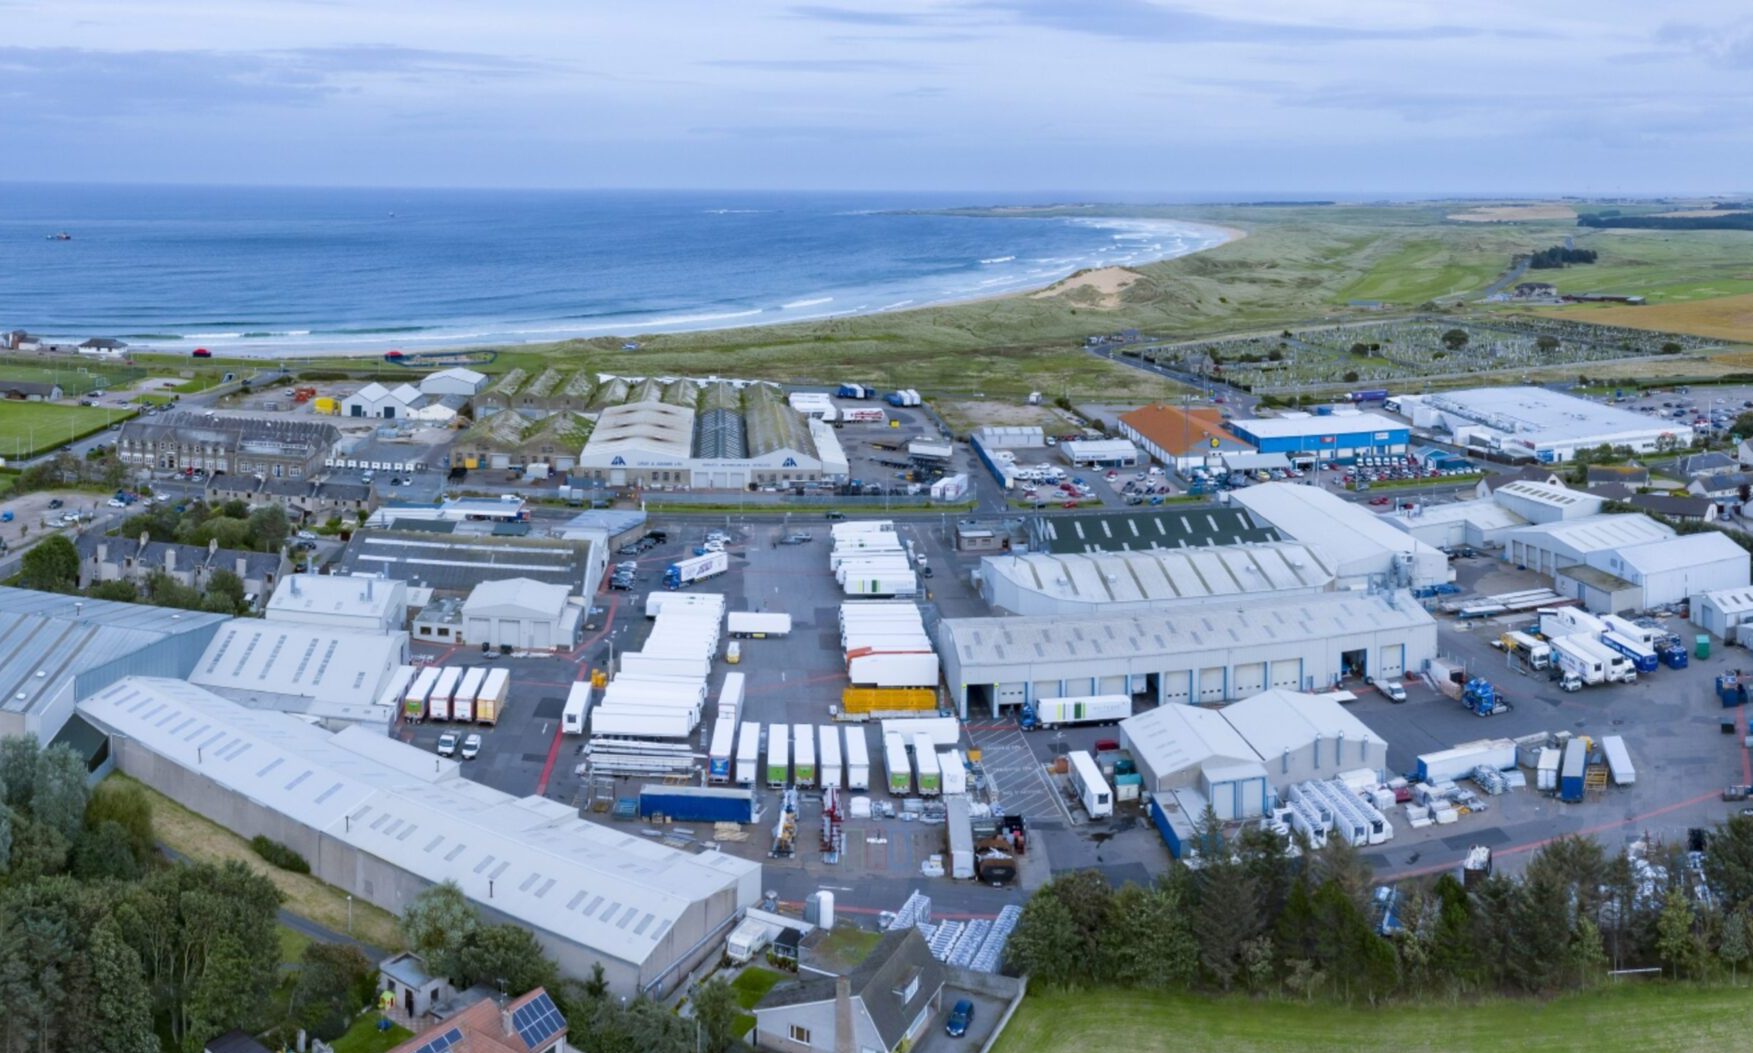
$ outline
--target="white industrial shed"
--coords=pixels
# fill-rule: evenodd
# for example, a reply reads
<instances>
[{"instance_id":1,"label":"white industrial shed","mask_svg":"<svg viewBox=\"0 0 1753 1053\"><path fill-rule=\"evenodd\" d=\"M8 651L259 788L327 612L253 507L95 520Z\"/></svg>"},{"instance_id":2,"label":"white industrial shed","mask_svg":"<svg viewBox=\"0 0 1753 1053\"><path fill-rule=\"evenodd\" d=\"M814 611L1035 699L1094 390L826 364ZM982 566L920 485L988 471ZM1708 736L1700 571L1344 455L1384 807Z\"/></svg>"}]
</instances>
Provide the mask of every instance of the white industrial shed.
<instances>
[{"instance_id":1,"label":"white industrial shed","mask_svg":"<svg viewBox=\"0 0 1753 1053\"><path fill-rule=\"evenodd\" d=\"M1430 615L1407 593L1345 591L1236 601L1160 611L1070 619L1058 616L944 619L937 628L937 644L950 697L965 720L974 707L998 716L1002 708L1038 699L1100 694L1146 695L1161 703L1218 702L1247 697L1271 687L1311 690L1328 687L1347 673L1390 677L1421 668L1436 652L1436 626Z\"/></svg>"},{"instance_id":2,"label":"white industrial shed","mask_svg":"<svg viewBox=\"0 0 1753 1053\"><path fill-rule=\"evenodd\" d=\"M1493 494L1493 500L1531 523L1545 523L1579 519L1600 513L1604 499L1598 495L1541 482L1518 480L1498 488Z\"/></svg>"},{"instance_id":3,"label":"white industrial shed","mask_svg":"<svg viewBox=\"0 0 1753 1053\"><path fill-rule=\"evenodd\" d=\"M332 735L284 714L247 710L196 686L168 679L125 678L79 704L79 712L110 736L121 770L246 838L261 834L286 844L310 862L315 877L396 914L421 890L447 879L456 882L487 919L528 928L568 976L583 977L599 962L612 989L622 995L669 992L700 962L716 960L723 937L743 909L756 903L762 890L760 865L722 852L691 853L669 848L637 834L581 820L572 807L537 796L517 798L461 777L459 764L358 727Z\"/></svg>"},{"instance_id":4,"label":"white industrial shed","mask_svg":"<svg viewBox=\"0 0 1753 1053\"><path fill-rule=\"evenodd\" d=\"M420 380L419 389L423 394L434 397L453 396L472 396L481 392L487 386L488 378L485 374L462 367L454 367L430 374Z\"/></svg>"},{"instance_id":5,"label":"white industrial shed","mask_svg":"<svg viewBox=\"0 0 1753 1053\"><path fill-rule=\"evenodd\" d=\"M1263 544L1097 553L1034 553L985 557L978 568L982 591L994 607L1019 615L1089 615L1161 608L1194 602L1262 595L1321 592L1335 577L1319 553L1301 544L1280 542Z\"/></svg>"},{"instance_id":6,"label":"white industrial shed","mask_svg":"<svg viewBox=\"0 0 1753 1053\"><path fill-rule=\"evenodd\" d=\"M1131 751L1143 777L1145 789L1154 795L1190 788L1196 790L1211 804L1221 820L1230 821L1264 816L1270 796L1269 780L1258 755L1218 710L1189 706L1162 706L1121 721L1121 746Z\"/></svg>"},{"instance_id":7,"label":"white industrial shed","mask_svg":"<svg viewBox=\"0 0 1753 1053\"><path fill-rule=\"evenodd\" d=\"M1369 769L1379 773L1387 769L1387 743L1334 698L1274 689L1250 697L1223 709L1221 714L1260 757L1272 782L1278 786L1314 779L1325 779L1346 771Z\"/></svg>"},{"instance_id":8,"label":"white industrial shed","mask_svg":"<svg viewBox=\"0 0 1753 1053\"><path fill-rule=\"evenodd\" d=\"M1609 555L1603 568L1642 587L1641 607L1648 608L1684 602L1707 590L1749 586L1749 553L1724 533L1710 531L1675 537L1656 542L1622 548Z\"/></svg>"},{"instance_id":9,"label":"white industrial shed","mask_svg":"<svg viewBox=\"0 0 1753 1053\"><path fill-rule=\"evenodd\" d=\"M1427 545L1450 549L1468 545L1477 547L1501 545L1509 531L1528 525L1528 521L1490 498L1429 505L1419 504L1384 517L1389 523Z\"/></svg>"},{"instance_id":10,"label":"white industrial shed","mask_svg":"<svg viewBox=\"0 0 1753 1053\"><path fill-rule=\"evenodd\" d=\"M338 724L356 722L383 726L392 715L376 704L390 680L408 660L407 632L375 633L311 624L239 618L222 625L188 677L189 681L250 707L297 713Z\"/></svg>"},{"instance_id":11,"label":"white industrial shed","mask_svg":"<svg viewBox=\"0 0 1753 1053\"><path fill-rule=\"evenodd\" d=\"M1140 457L1137 447L1127 439L1078 439L1064 441L1059 447L1062 455L1072 466L1132 466L1139 463Z\"/></svg>"},{"instance_id":12,"label":"white industrial shed","mask_svg":"<svg viewBox=\"0 0 1753 1053\"><path fill-rule=\"evenodd\" d=\"M1753 588L1740 587L1713 590L1697 596L1691 604L1690 617L1693 623L1705 631L1726 641L1735 641L1739 625L1753 620Z\"/></svg>"},{"instance_id":13,"label":"white industrial shed","mask_svg":"<svg viewBox=\"0 0 1753 1053\"><path fill-rule=\"evenodd\" d=\"M1573 520L1532 525L1507 532L1503 557L1510 562L1549 575L1566 566L1583 563L1617 573L1617 569L1606 565L1604 554L1615 550L1670 538L1675 534L1672 529L1646 516L1635 514L1604 514Z\"/></svg>"},{"instance_id":14,"label":"white industrial shed","mask_svg":"<svg viewBox=\"0 0 1753 1053\"><path fill-rule=\"evenodd\" d=\"M368 633L387 633L405 628L407 618L407 587L404 582L367 575L292 574L281 579L267 605L264 616L271 621L304 623L339 628L349 628Z\"/></svg>"},{"instance_id":15,"label":"white industrial shed","mask_svg":"<svg viewBox=\"0 0 1753 1053\"><path fill-rule=\"evenodd\" d=\"M1317 486L1273 482L1231 492L1231 500L1285 535L1326 554L1334 573L1341 583L1387 582L1396 587L1419 587L1452 581L1453 575L1446 556L1436 548L1413 537L1363 507L1347 501Z\"/></svg>"},{"instance_id":16,"label":"white industrial shed","mask_svg":"<svg viewBox=\"0 0 1753 1053\"><path fill-rule=\"evenodd\" d=\"M392 390L379 383L372 382L342 400L342 415L347 417L396 419L405 417L421 403L422 397L420 391L410 385L402 384Z\"/></svg>"},{"instance_id":17,"label":"white industrial shed","mask_svg":"<svg viewBox=\"0 0 1753 1053\"><path fill-rule=\"evenodd\" d=\"M1450 436L1457 445L1489 449L1551 463L1571 461L1577 449L1591 449L1600 445L1627 446L1638 452L1690 446L1695 434L1687 424L1667 421L1543 388L1527 386L1477 388L1398 398L1399 411L1410 418L1414 427Z\"/></svg>"},{"instance_id":18,"label":"white industrial shed","mask_svg":"<svg viewBox=\"0 0 1753 1053\"><path fill-rule=\"evenodd\" d=\"M582 608L570 602L571 592L566 586L546 584L527 577L482 582L474 588L462 608L464 642L497 648L508 647L520 650L568 649L577 645Z\"/></svg>"}]
</instances>

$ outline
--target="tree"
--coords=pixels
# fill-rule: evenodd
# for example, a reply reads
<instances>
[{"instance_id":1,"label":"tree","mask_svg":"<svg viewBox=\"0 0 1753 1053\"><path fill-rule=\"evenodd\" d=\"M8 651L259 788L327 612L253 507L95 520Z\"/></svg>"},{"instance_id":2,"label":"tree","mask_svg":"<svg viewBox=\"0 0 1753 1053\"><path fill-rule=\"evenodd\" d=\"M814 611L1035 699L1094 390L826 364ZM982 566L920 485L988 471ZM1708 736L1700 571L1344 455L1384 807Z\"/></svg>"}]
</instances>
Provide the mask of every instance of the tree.
<instances>
[{"instance_id":1,"label":"tree","mask_svg":"<svg viewBox=\"0 0 1753 1053\"><path fill-rule=\"evenodd\" d=\"M136 602L139 598L138 588L130 581L118 579L113 581L95 583L86 590L86 594L92 598L117 602Z\"/></svg>"},{"instance_id":2,"label":"tree","mask_svg":"<svg viewBox=\"0 0 1753 1053\"><path fill-rule=\"evenodd\" d=\"M1735 814L1718 828L1707 844L1704 859L1704 872L1706 880L1718 896L1724 911L1733 912L1753 900L1753 816Z\"/></svg>"},{"instance_id":3,"label":"tree","mask_svg":"<svg viewBox=\"0 0 1753 1053\"><path fill-rule=\"evenodd\" d=\"M54 827L14 813L9 872L18 883L24 884L62 873L65 869L70 844Z\"/></svg>"},{"instance_id":4,"label":"tree","mask_svg":"<svg viewBox=\"0 0 1753 1053\"><path fill-rule=\"evenodd\" d=\"M64 535L57 534L44 538L23 555L19 583L24 588L52 592L71 592L76 587L79 573L79 556L72 542Z\"/></svg>"},{"instance_id":5,"label":"tree","mask_svg":"<svg viewBox=\"0 0 1753 1053\"><path fill-rule=\"evenodd\" d=\"M98 925L92 935L90 956L96 997L86 1009L93 1015L94 1030L103 1042L96 1053L159 1053L160 1045L153 1028L150 993L139 956L120 935L114 922L106 920Z\"/></svg>"},{"instance_id":6,"label":"tree","mask_svg":"<svg viewBox=\"0 0 1753 1053\"><path fill-rule=\"evenodd\" d=\"M1731 978L1733 984L1738 978L1738 965L1753 953L1749 937L1749 915L1746 906L1729 913L1725 918L1718 948L1718 955L1731 966Z\"/></svg>"},{"instance_id":7,"label":"tree","mask_svg":"<svg viewBox=\"0 0 1753 1053\"><path fill-rule=\"evenodd\" d=\"M1690 897L1678 883L1669 888L1657 921L1656 951L1663 963L1672 969L1676 979L1692 967L1697 947L1694 931L1695 915Z\"/></svg>"},{"instance_id":8,"label":"tree","mask_svg":"<svg viewBox=\"0 0 1753 1053\"><path fill-rule=\"evenodd\" d=\"M1191 927L1197 939L1201 965L1225 991L1231 988L1242 965L1240 957L1243 946L1258 933L1259 919L1255 912L1256 892L1252 881L1240 865L1230 860L1227 855L1213 859L1209 857L1197 874L1198 903Z\"/></svg>"},{"instance_id":9,"label":"tree","mask_svg":"<svg viewBox=\"0 0 1753 1053\"><path fill-rule=\"evenodd\" d=\"M400 919L401 930L412 948L424 958L435 974L455 978L463 976L460 954L469 937L481 926L480 917L457 884L449 880L421 891L409 904Z\"/></svg>"},{"instance_id":10,"label":"tree","mask_svg":"<svg viewBox=\"0 0 1753 1053\"><path fill-rule=\"evenodd\" d=\"M371 964L362 952L350 945L315 942L306 947L301 956L299 974L289 1005L292 1023L309 1031L325 1041L331 1041L346 1031L354 1015L370 998L375 979Z\"/></svg>"},{"instance_id":11,"label":"tree","mask_svg":"<svg viewBox=\"0 0 1753 1053\"><path fill-rule=\"evenodd\" d=\"M207 943L200 970L187 992L186 1023L181 1042L184 1053L201 1053L209 1041L233 1027L242 1026L251 1031L261 1020L264 1003L259 994L267 988L254 974L258 963L238 934L222 930Z\"/></svg>"},{"instance_id":12,"label":"tree","mask_svg":"<svg viewBox=\"0 0 1753 1053\"><path fill-rule=\"evenodd\" d=\"M1356 383L1359 378L1359 374L1355 371L1347 371L1343 376L1343 380L1348 383Z\"/></svg>"},{"instance_id":13,"label":"tree","mask_svg":"<svg viewBox=\"0 0 1753 1053\"><path fill-rule=\"evenodd\" d=\"M128 831L117 822L106 820L95 827L85 830L74 845L71 871L80 881L95 881L104 880L137 881L142 872L140 860L135 855Z\"/></svg>"},{"instance_id":14,"label":"tree","mask_svg":"<svg viewBox=\"0 0 1753 1053\"><path fill-rule=\"evenodd\" d=\"M1158 990L1186 985L1198 971L1198 947L1192 935L1179 888L1166 880L1147 887L1128 883L1111 897L1110 916L1103 926L1103 953L1099 976L1110 981Z\"/></svg>"},{"instance_id":15,"label":"tree","mask_svg":"<svg viewBox=\"0 0 1753 1053\"><path fill-rule=\"evenodd\" d=\"M11 866L13 835L13 817L11 811L0 803L0 877L10 872Z\"/></svg>"},{"instance_id":16,"label":"tree","mask_svg":"<svg viewBox=\"0 0 1753 1053\"><path fill-rule=\"evenodd\" d=\"M1664 355L1673 355L1681 353L1684 349L1682 345L1677 342L1671 341L1666 341L1660 347L1660 353Z\"/></svg>"},{"instance_id":17,"label":"tree","mask_svg":"<svg viewBox=\"0 0 1753 1053\"><path fill-rule=\"evenodd\" d=\"M732 1047L736 1037L734 1031L738 1007L733 989L722 977L716 977L696 989L692 997L693 1014L701 1029L704 1049L708 1053L722 1053Z\"/></svg>"},{"instance_id":18,"label":"tree","mask_svg":"<svg viewBox=\"0 0 1753 1053\"><path fill-rule=\"evenodd\" d=\"M1351 345L1349 350L1352 355L1358 357L1367 357L1371 351L1367 343L1357 342Z\"/></svg>"},{"instance_id":19,"label":"tree","mask_svg":"<svg viewBox=\"0 0 1753 1053\"><path fill-rule=\"evenodd\" d=\"M1542 352L1549 353L1559 348L1561 341L1556 337L1548 334L1539 336L1535 342L1537 348Z\"/></svg>"},{"instance_id":20,"label":"tree","mask_svg":"<svg viewBox=\"0 0 1753 1053\"><path fill-rule=\"evenodd\" d=\"M144 863L153 851L154 839L151 802L138 784L116 780L106 780L95 788L87 801L85 813L85 825L92 829L106 822L116 823L127 832L129 846L137 862Z\"/></svg>"},{"instance_id":21,"label":"tree","mask_svg":"<svg viewBox=\"0 0 1753 1053\"><path fill-rule=\"evenodd\" d=\"M1469 334L1464 329L1452 328L1441 335L1440 339L1443 345L1450 351L1458 351L1466 346L1470 339Z\"/></svg>"},{"instance_id":22,"label":"tree","mask_svg":"<svg viewBox=\"0 0 1753 1053\"><path fill-rule=\"evenodd\" d=\"M241 579L232 571L221 569L214 572L207 581L204 598L204 605L209 609L224 613L235 613L245 610L245 587Z\"/></svg>"},{"instance_id":23,"label":"tree","mask_svg":"<svg viewBox=\"0 0 1753 1053\"><path fill-rule=\"evenodd\" d=\"M557 983L558 973L554 963L547 958L540 944L527 929L515 925L503 924L476 927L465 939L458 954L460 977L465 983L490 985L509 995L516 995L538 987L552 986Z\"/></svg>"},{"instance_id":24,"label":"tree","mask_svg":"<svg viewBox=\"0 0 1753 1053\"><path fill-rule=\"evenodd\" d=\"M284 510L276 503L252 510L248 518L252 547L269 552L278 550L290 533L290 527Z\"/></svg>"},{"instance_id":25,"label":"tree","mask_svg":"<svg viewBox=\"0 0 1753 1053\"><path fill-rule=\"evenodd\" d=\"M35 773L36 780L30 807L31 818L36 822L51 827L69 844L78 838L84 826L84 818L88 797L85 763L71 747L65 744L56 744L42 752Z\"/></svg>"},{"instance_id":26,"label":"tree","mask_svg":"<svg viewBox=\"0 0 1753 1053\"><path fill-rule=\"evenodd\" d=\"M37 780L36 774L40 755L40 747L35 737L30 734L0 738L0 801L13 811L28 813Z\"/></svg>"},{"instance_id":27,"label":"tree","mask_svg":"<svg viewBox=\"0 0 1753 1053\"><path fill-rule=\"evenodd\" d=\"M146 585L146 592L149 604L157 606L189 610L198 610L201 606L201 595L194 589L181 583L167 573L160 571L154 571L149 575Z\"/></svg>"},{"instance_id":28,"label":"tree","mask_svg":"<svg viewBox=\"0 0 1753 1053\"><path fill-rule=\"evenodd\" d=\"M1005 948L1007 962L1015 970L1031 977L1031 981L1057 987L1075 987L1095 979L1086 973L1080 974L1067 967L1069 957L1063 949L1077 945L1080 937L1070 911L1058 896L1055 881L1043 886L1030 897Z\"/></svg>"}]
</instances>

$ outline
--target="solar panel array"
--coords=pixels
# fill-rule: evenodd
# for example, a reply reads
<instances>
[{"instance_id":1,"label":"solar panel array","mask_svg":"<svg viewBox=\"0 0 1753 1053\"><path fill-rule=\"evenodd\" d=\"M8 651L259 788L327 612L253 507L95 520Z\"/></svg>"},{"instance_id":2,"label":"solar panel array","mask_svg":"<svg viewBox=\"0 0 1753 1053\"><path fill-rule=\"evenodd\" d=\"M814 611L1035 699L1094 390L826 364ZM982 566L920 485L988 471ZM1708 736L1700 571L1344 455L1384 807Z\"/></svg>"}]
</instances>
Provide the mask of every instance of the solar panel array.
<instances>
[{"instance_id":1,"label":"solar panel array","mask_svg":"<svg viewBox=\"0 0 1753 1053\"><path fill-rule=\"evenodd\" d=\"M414 1050L413 1053L442 1053L462 1044L463 1040L463 1035L460 1029L454 1027Z\"/></svg>"},{"instance_id":2,"label":"solar panel array","mask_svg":"<svg viewBox=\"0 0 1753 1053\"><path fill-rule=\"evenodd\" d=\"M513 1012L513 1025L526 1046L532 1050L539 1049L541 1045L565 1027L566 1023L551 998L545 991Z\"/></svg>"}]
</instances>

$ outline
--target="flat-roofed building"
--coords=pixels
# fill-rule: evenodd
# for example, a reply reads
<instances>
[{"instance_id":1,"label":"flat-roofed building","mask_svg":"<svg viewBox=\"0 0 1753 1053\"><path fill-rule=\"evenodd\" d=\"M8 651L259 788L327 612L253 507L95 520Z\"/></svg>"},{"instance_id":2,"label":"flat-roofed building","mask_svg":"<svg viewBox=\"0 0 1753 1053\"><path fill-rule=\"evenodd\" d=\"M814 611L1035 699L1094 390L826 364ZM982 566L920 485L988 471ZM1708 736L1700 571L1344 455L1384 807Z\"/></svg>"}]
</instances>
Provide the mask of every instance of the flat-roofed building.
<instances>
[{"instance_id":1,"label":"flat-roofed building","mask_svg":"<svg viewBox=\"0 0 1753 1053\"><path fill-rule=\"evenodd\" d=\"M385 727L393 716L394 706L381 705L385 689L408 659L408 633L366 633L352 628L255 619L234 619L221 626L188 677L189 681L246 706L299 714L340 726L350 722Z\"/></svg>"},{"instance_id":2,"label":"flat-roofed building","mask_svg":"<svg viewBox=\"0 0 1753 1053\"><path fill-rule=\"evenodd\" d=\"M1018 615L1075 615L1119 613L1265 595L1320 592L1335 578L1319 553L1293 541L1270 543L1091 553L1033 553L983 558L978 571L982 591L993 607Z\"/></svg>"},{"instance_id":3,"label":"flat-roofed building","mask_svg":"<svg viewBox=\"0 0 1753 1053\"><path fill-rule=\"evenodd\" d=\"M1376 413L1344 410L1328 414L1286 413L1276 417L1231 420L1227 426L1229 430L1264 453L1283 453L1297 466L1305 467L1318 462L1344 462L1363 456L1405 456L1410 450L1410 431L1404 424Z\"/></svg>"},{"instance_id":4,"label":"flat-roofed building","mask_svg":"<svg viewBox=\"0 0 1753 1053\"><path fill-rule=\"evenodd\" d=\"M384 633L402 630L407 625L407 584L398 580L378 578L374 575L340 575L294 574L282 579L269 601L265 613L267 620L311 624L335 628L350 628L369 633Z\"/></svg>"},{"instance_id":5,"label":"flat-roofed building","mask_svg":"<svg viewBox=\"0 0 1753 1053\"><path fill-rule=\"evenodd\" d=\"M1467 389L1398 397L1398 410L1416 426L1467 448L1488 450L1550 464L1572 461L1577 450L1602 446L1627 447L1638 453L1685 448L1694 441L1694 428L1678 420L1665 420L1541 387L1511 386Z\"/></svg>"},{"instance_id":6,"label":"flat-roofed building","mask_svg":"<svg viewBox=\"0 0 1753 1053\"><path fill-rule=\"evenodd\" d=\"M1270 483L1233 491L1231 500L1283 534L1325 554L1340 584L1372 582L1415 588L1450 582L1454 575L1443 552L1398 528L1365 507L1347 501L1319 487L1286 483Z\"/></svg>"}]
</instances>

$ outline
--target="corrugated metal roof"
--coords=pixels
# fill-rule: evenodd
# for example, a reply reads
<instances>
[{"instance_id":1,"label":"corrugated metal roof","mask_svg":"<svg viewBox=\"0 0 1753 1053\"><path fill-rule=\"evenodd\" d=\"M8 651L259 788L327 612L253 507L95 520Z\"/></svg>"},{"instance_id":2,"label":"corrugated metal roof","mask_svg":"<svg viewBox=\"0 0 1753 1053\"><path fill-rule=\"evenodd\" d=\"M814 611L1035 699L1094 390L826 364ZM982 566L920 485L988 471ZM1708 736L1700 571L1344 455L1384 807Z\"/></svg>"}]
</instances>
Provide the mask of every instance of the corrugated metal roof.
<instances>
[{"instance_id":1,"label":"corrugated metal roof","mask_svg":"<svg viewBox=\"0 0 1753 1053\"><path fill-rule=\"evenodd\" d=\"M1307 748L1317 740L1332 742L1341 738L1348 744L1364 741L1386 748L1385 740L1337 702L1329 698L1277 689L1272 689L1224 708L1221 715L1263 759L1270 762L1288 750L1294 753Z\"/></svg>"},{"instance_id":2,"label":"corrugated metal roof","mask_svg":"<svg viewBox=\"0 0 1753 1053\"><path fill-rule=\"evenodd\" d=\"M1185 705L1162 705L1121 721L1121 730L1144 766L1159 779L1215 760L1259 764L1259 756L1218 711Z\"/></svg>"},{"instance_id":3,"label":"corrugated metal roof","mask_svg":"<svg viewBox=\"0 0 1753 1053\"><path fill-rule=\"evenodd\" d=\"M1640 514L1601 514L1567 521L1533 525L1516 530L1510 538L1539 544L1543 536L1580 552L1594 552L1657 541L1674 536L1674 531L1662 523Z\"/></svg>"},{"instance_id":4,"label":"corrugated metal roof","mask_svg":"<svg viewBox=\"0 0 1753 1053\"><path fill-rule=\"evenodd\" d=\"M1317 552L1297 543L1270 543L1266 544L1086 554L1037 553L990 557L983 561L988 571L1012 580L1021 588L1057 598L1090 602L1173 601L1318 588L1332 581L1334 574Z\"/></svg>"},{"instance_id":5,"label":"corrugated metal roof","mask_svg":"<svg viewBox=\"0 0 1753 1053\"><path fill-rule=\"evenodd\" d=\"M1241 509L1211 506L1185 509L1156 509L1145 511L1086 513L1067 516L1037 516L1030 522L1034 546L1054 553L1113 552L1240 544L1282 540L1278 530L1261 524Z\"/></svg>"},{"instance_id":6,"label":"corrugated metal roof","mask_svg":"<svg viewBox=\"0 0 1753 1053\"><path fill-rule=\"evenodd\" d=\"M1332 553L1341 565L1388 552L1421 552L1441 558L1434 548L1407 535L1381 517L1317 486L1272 482L1231 492L1231 499L1294 538Z\"/></svg>"},{"instance_id":7,"label":"corrugated metal roof","mask_svg":"<svg viewBox=\"0 0 1753 1053\"><path fill-rule=\"evenodd\" d=\"M572 808L540 797L517 798L460 777L459 764L355 727L334 736L284 714L245 709L190 683L129 677L78 705L85 718L266 807L430 881L455 880L470 897L530 927L552 932L612 958L642 965L669 931L695 904L730 891L736 901L739 883L760 865L725 853L685 854L624 831L580 820Z\"/></svg>"},{"instance_id":8,"label":"corrugated metal roof","mask_svg":"<svg viewBox=\"0 0 1753 1053\"><path fill-rule=\"evenodd\" d=\"M189 676L190 682L207 687L244 693L254 696L287 695L329 702L371 704L381 694L385 678L404 661L406 649L405 633L381 635L309 624L251 619L236 619L221 627Z\"/></svg>"},{"instance_id":9,"label":"corrugated metal roof","mask_svg":"<svg viewBox=\"0 0 1753 1053\"><path fill-rule=\"evenodd\" d=\"M1733 560L1746 564L1749 558L1747 551L1723 533L1712 531L1667 538L1656 542L1624 547L1617 554L1626 565L1645 575Z\"/></svg>"}]
</instances>

